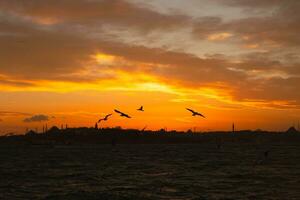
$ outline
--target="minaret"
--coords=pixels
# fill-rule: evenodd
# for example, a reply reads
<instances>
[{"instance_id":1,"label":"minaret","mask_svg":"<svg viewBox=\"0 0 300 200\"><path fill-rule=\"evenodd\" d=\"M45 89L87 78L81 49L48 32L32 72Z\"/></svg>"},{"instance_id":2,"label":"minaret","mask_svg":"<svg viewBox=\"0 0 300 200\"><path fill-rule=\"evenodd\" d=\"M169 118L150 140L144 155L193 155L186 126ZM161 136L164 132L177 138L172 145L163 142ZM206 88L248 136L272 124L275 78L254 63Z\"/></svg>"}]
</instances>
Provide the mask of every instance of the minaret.
<instances>
[{"instance_id":1,"label":"minaret","mask_svg":"<svg viewBox=\"0 0 300 200\"><path fill-rule=\"evenodd\" d=\"M236 132L235 131L235 124L233 122L232 127L232 133Z\"/></svg>"},{"instance_id":2,"label":"minaret","mask_svg":"<svg viewBox=\"0 0 300 200\"><path fill-rule=\"evenodd\" d=\"M99 124L95 123L95 129L98 130L98 125Z\"/></svg>"},{"instance_id":3,"label":"minaret","mask_svg":"<svg viewBox=\"0 0 300 200\"><path fill-rule=\"evenodd\" d=\"M42 132L44 135L45 132L45 128L43 124Z\"/></svg>"}]
</instances>

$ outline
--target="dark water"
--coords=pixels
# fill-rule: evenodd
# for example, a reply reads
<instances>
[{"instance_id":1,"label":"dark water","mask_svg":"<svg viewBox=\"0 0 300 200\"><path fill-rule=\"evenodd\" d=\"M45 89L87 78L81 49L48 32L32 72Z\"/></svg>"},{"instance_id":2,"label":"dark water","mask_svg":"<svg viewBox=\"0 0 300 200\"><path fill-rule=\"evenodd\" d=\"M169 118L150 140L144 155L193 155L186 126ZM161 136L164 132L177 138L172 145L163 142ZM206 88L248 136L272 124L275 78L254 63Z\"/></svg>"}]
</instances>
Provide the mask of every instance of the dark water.
<instances>
[{"instance_id":1,"label":"dark water","mask_svg":"<svg viewBox=\"0 0 300 200\"><path fill-rule=\"evenodd\" d=\"M10 147L0 147L0 158L1 162L0 169L0 199L111 199L170 199L174 200L181 199L278 199L300 199L300 145L292 145L284 144L274 144L262 147L255 145L228 144L219 149L213 144L167 145L118 145L114 147L109 145L87 146L57 146L53 148L47 147L20 146ZM270 149L269 157L265 162L254 167L254 162L262 156L265 149Z\"/></svg>"}]
</instances>

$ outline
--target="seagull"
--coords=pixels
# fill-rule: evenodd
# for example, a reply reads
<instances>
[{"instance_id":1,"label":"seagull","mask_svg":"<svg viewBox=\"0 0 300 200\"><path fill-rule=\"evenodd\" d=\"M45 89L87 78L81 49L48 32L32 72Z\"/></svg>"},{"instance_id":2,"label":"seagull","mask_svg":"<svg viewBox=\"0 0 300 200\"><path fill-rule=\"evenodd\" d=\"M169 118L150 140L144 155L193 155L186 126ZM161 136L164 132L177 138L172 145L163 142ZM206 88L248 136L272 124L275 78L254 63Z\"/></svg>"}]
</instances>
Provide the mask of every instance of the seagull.
<instances>
[{"instance_id":1,"label":"seagull","mask_svg":"<svg viewBox=\"0 0 300 200\"><path fill-rule=\"evenodd\" d=\"M112 114L109 114L107 115L103 118L99 119L98 122L99 123L102 121L107 121L108 119Z\"/></svg>"},{"instance_id":2,"label":"seagull","mask_svg":"<svg viewBox=\"0 0 300 200\"><path fill-rule=\"evenodd\" d=\"M130 116L122 112L115 109L114 111L117 113L119 113L121 117L132 118Z\"/></svg>"},{"instance_id":3,"label":"seagull","mask_svg":"<svg viewBox=\"0 0 300 200\"><path fill-rule=\"evenodd\" d=\"M136 110L141 111L143 112L144 110L142 105L139 109Z\"/></svg>"},{"instance_id":4,"label":"seagull","mask_svg":"<svg viewBox=\"0 0 300 200\"><path fill-rule=\"evenodd\" d=\"M204 118L206 117L202 115L202 114L195 111L191 109L187 108L186 109L191 112L192 112L192 116L197 116L197 115L202 117Z\"/></svg>"}]
</instances>

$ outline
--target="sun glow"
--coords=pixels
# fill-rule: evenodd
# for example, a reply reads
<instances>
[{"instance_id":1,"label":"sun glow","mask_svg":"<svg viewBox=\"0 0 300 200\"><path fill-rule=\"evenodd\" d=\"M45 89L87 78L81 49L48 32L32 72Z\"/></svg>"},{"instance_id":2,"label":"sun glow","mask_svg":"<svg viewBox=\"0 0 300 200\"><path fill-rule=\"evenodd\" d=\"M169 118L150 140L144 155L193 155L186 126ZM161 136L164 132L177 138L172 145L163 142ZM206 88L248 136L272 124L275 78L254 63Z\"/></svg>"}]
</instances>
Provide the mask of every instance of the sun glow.
<instances>
[{"instance_id":1,"label":"sun glow","mask_svg":"<svg viewBox=\"0 0 300 200\"><path fill-rule=\"evenodd\" d=\"M233 36L233 34L225 32L223 33L217 33L209 35L207 38L209 41L222 41L227 39Z\"/></svg>"},{"instance_id":2,"label":"sun glow","mask_svg":"<svg viewBox=\"0 0 300 200\"><path fill-rule=\"evenodd\" d=\"M99 53L98 53L94 56L93 56L99 64L104 64L109 65L114 64L114 63L117 58L118 57L107 54Z\"/></svg>"}]
</instances>

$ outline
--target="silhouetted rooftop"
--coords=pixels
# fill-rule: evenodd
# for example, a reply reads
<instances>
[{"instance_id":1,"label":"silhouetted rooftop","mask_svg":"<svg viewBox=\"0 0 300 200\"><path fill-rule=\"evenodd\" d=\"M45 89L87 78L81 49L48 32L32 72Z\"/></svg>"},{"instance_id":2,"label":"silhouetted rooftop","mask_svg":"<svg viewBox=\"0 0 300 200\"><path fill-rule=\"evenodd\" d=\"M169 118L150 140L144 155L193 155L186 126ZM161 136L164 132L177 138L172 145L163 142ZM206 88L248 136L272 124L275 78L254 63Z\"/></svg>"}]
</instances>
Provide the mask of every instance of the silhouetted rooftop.
<instances>
[{"instance_id":1,"label":"silhouetted rooftop","mask_svg":"<svg viewBox=\"0 0 300 200\"><path fill-rule=\"evenodd\" d=\"M58 127L54 126L50 128L47 132L49 134L55 134L60 133L60 129Z\"/></svg>"},{"instance_id":2,"label":"silhouetted rooftop","mask_svg":"<svg viewBox=\"0 0 300 200\"><path fill-rule=\"evenodd\" d=\"M293 133L298 133L298 132L295 127L290 127L286 132L286 133L290 133L295 134Z\"/></svg>"},{"instance_id":3,"label":"silhouetted rooftop","mask_svg":"<svg viewBox=\"0 0 300 200\"><path fill-rule=\"evenodd\" d=\"M29 131L24 135L36 135L37 133L35 131L31 130Z\"/></svg>"}]
</instances>

